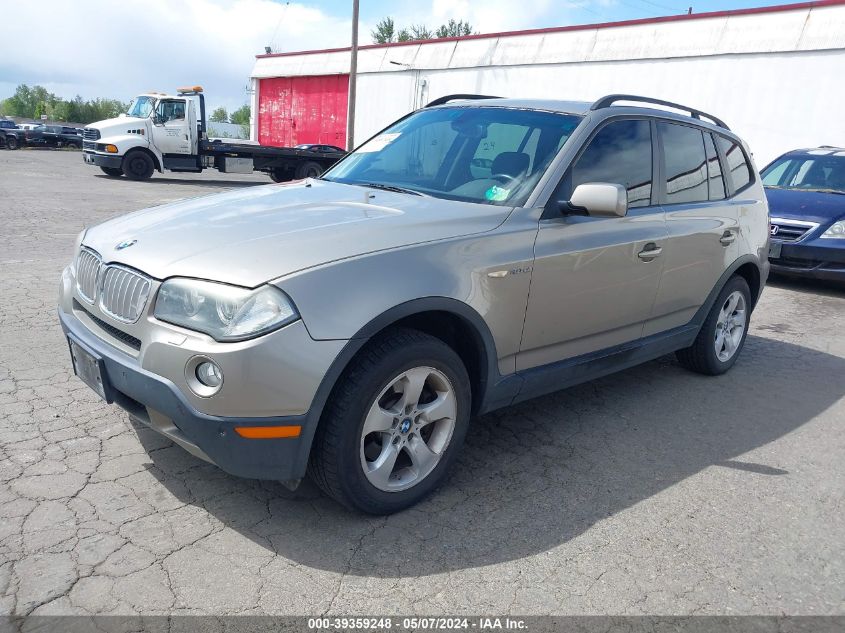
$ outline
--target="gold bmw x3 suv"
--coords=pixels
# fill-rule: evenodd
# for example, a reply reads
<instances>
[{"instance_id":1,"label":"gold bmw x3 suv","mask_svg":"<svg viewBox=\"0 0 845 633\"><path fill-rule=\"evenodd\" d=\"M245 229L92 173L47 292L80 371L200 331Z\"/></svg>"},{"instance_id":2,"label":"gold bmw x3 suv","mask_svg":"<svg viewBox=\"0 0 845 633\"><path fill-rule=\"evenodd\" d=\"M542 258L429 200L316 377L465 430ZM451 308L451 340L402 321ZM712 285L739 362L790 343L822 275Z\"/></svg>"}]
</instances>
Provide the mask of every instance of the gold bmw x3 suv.
<instances>
[{"instance_id":1,"label":"gold bmw x3 suv","mask_svg":"<svg viewBox=\"0 0 845 633\"><path fill-rule=\"evenodd\" d=\"M87 229L80 236L74 261L62 273L59 313L78 376L105 398L199 457L235 475L296 483L308 473L326 493L353 509L382 515L413 505L439 484L458 454L472 417L674 352L685 367L704 374L722 374L735 363L745 341L750 317L768 275L769 222L766 198L747 146L718 118L682 105L629 95L611 95L593 103L521 100L462 95L441 98L381 131L318 178L203 197L136 212Z\"/></svg>"}]
</instances>

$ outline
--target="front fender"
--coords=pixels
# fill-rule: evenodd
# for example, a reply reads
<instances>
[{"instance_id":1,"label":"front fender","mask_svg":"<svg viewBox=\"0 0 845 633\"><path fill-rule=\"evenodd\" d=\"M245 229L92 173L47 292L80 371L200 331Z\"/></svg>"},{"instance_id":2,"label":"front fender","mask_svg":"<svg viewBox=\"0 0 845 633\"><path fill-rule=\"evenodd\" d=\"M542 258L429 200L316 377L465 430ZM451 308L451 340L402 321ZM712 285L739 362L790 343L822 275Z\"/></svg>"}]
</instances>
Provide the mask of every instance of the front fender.
<instances>
[{"instance_id":1,"label":"front fender","mask_svg":"<svg viewBox=\"0 0 845 633\"><path fill-rule=\"evenodd\" d=\"M150 150L155 154L145 136L134 134L122 134L120 135L106 136L102 137L95 142L99 145L101 144L105 145L110 144L115 145L118 149L118 155L123 156L129 151L136 148L142 148Z\"/></svg>"}]
</instances>

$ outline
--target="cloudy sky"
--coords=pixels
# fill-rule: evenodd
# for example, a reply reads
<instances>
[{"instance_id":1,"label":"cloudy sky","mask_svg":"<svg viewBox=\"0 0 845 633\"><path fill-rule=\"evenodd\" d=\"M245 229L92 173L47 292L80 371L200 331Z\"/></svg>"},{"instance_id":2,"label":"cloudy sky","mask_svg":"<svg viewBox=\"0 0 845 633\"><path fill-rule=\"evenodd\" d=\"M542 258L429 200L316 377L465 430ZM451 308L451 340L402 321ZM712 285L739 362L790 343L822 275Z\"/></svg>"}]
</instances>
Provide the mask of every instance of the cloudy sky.
<instances>
[{"instance_id":1,"label":"cloudy sky","mask_svg":"<svg viewBox=\"0 0 845 633\"><path fill-rule=\"evenodd\" d=\"M112 97L128 101L135 93L153 90L172 90L183 84L203 84L211 106L223 105L231 110L248 101L245 90L255 55L269 45L276 51L292 51L349 45L351 0L79 0L40 0L28 8L17 0L0 0L3 19L3 36L0 40L0 99L11 95L18 83L40 84L62 97ZM391 15L399 25L423 23L433 28L452 18L468 20L478 32L488 32L630 19L684 13L691 3L695 12L778 4L778 0L718 0L703 2L668 0L361 0L360 42L369 44L372 27L384 16Z\"/></svg>"}]
</instances>

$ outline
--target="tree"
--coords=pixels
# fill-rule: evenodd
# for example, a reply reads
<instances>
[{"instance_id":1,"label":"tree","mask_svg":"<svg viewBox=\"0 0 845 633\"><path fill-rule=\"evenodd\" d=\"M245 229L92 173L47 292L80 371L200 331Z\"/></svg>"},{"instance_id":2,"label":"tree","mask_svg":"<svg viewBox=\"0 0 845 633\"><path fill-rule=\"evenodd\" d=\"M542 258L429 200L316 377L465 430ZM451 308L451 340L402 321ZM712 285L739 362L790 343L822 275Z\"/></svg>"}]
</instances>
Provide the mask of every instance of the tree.
<instances>
[{"instance_id":1,"label":"tree","mask_svg":"<svg viewBox=\"0 0 845 633\"><path fill-rule=\"evenodd\" d=\"M228 121L229 117L227 111L224 107L217 107L212 113L210 117L210 122L217 122L224 123Z\"/></svg>"},{"instance_id":2,"label":"tree","mask_svg":"<svg viewBox=\"0 0 845 633\"><path fill-rule=\"evenodd\" d=\"M394 20L388 16L377 23L376 27L371 33L374 43L378 43L382 44L387 43L391 43L397 41Z\"/></svg>"},{"instance_id":3,"label":"tree","mask_svg":"<svg viewBox=\"0 0 845 633\"><path fill-rule=\"evenodd\" d=\"M467 22L462 21L464 20L457 21L450 19L448 23L440 26L437 30L435 34L437 38L456 37L471 35L473 32L472 26Z\"/></svg>"},{"instance_id":4,"label":"tree","mask_svg":"<svg viewBox=\"0 0 845 633\"><path fill-rule=\"evenodd\" d=\"M250 120L251 110L250 106L245 104L231 113L230 120L231 123L240 125L243 131L245 137L249 138L250 132Z\"/></svg>"},{"instance_id":5,"label":"tree","mask_svg":"<svg viewBox=\"0 0 845 633\"><path fill-rule=\"evenodd\" d=\"M234 124L241 124L239 125L249 124L250 120L251 109L250 106L245 104L236 110L232 112L230 118L230 122Z\"/></svg>"},{"instance_id":6,"label":"tree","mask_svg":"<svg viewBox=\"0 0 845 633\"><path fill-rule=\"evenodd\" d=\"M420 24L421 25L412 25L410 28L410 39L415 40L425 40L434 38L435 34L424 25Z\"/></svg>"},{"instance_id":7,"label":"tree","mask_svg":"<svg viewBox=\"0 0 845 633\"><path fill-rule=\"evenodd\" d=\"M436 31L432 31L425 24L417 24L397 29L393 18L388 16L377 23L376 28L371 31L373 42L383 44L388 43L435 39L433 38L459 37L473 34L473 29L469 22L461 20L457 21L450 19L448 23L440 26Z\"/></svg>"},{"instance_id":8,"label":"tree","mask_svg":"<svg viewBox=\"0 0 845 633\"><path fill-rule=\"evenodd\" d=\"M47 91L44 87L37 85L31 88L25 84L20 84L16 89L14 95L2 101L2 112L6 115L17 116L25 118L36 119L45 114L51 119L86 124L94 121L115 117L120 113L126 111L127 105L119 100L99 98L85 101L78 95L72 100L66 101Z\"/></svg>"}]
</instances>

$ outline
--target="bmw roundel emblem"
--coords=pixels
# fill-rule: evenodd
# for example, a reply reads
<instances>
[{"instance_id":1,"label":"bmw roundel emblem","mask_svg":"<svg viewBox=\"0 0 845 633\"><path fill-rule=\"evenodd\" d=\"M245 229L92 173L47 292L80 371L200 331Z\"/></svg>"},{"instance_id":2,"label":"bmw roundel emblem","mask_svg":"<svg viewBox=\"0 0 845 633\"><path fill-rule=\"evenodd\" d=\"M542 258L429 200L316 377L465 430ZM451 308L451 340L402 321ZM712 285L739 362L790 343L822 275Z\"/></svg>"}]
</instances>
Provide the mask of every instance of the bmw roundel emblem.
<instances>
[{"instance_id":1,"label":"bmw roundel emblem","mask_svg":"<svg viewBox=\"0 0 845 633\"><path fill-rule=\"evenodd\" d=\"M132 246L137 243L137 239L133 239L131 240L125 240L119 243L115 246L115 250L122 250Z\"/></svg>"}]
</instances>

